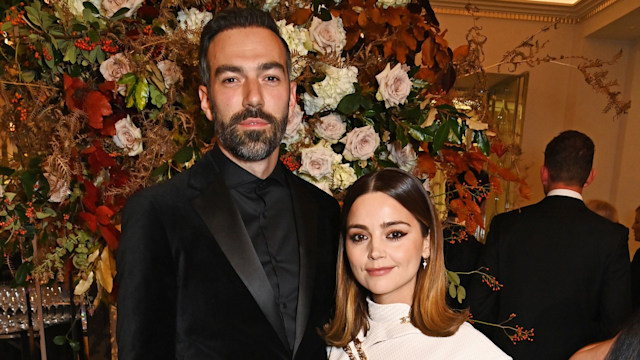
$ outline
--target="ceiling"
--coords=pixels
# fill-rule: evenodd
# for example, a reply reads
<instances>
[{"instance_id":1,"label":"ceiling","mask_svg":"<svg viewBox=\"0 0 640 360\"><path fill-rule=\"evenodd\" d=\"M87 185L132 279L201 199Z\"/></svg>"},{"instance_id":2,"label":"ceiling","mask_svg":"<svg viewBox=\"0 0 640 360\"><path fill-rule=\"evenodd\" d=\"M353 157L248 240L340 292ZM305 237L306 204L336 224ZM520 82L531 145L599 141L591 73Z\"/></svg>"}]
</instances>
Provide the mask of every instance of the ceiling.
<instances>
[{"instance_id":1,"label":"ceiling","mask_svg":"<svg viewBox=\"0 0 640 360\"><path fill-rule=\"evenodd\" d=\"M469 15L466 6L470 3L477 8L476 16L494 18L575 24L587 21L592 17L606 10L608 20L601 26L588 35L593 37L635 41L640 40L640 1L636 0L431 0L430 2L436 13L442 13L458 15ZM611 15L612 10L616 12Z\"/></svg>"}]
</instances>

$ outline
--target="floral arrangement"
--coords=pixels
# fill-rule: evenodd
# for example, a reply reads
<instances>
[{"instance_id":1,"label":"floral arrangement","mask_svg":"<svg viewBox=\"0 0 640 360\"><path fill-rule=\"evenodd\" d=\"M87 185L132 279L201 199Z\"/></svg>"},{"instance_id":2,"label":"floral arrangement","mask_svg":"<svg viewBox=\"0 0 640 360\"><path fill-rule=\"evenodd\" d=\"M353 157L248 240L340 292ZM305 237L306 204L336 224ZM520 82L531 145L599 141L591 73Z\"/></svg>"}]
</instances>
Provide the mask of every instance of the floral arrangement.
<instances>
[{"instance_id":1,"label":"floral arrangement","mask_svg":"<svg viewBox=\"0 0 640 360\"><path fill-rule=\"evenodd\" d=\"M199 34L203 26L221 9L230 6L255 6L271 12L290 48L293 62L292 80L298 82L298 104L289 117L280 157L293 172L340 199L345 189L361 175L382 167L400 167L424 179L444 218L449 210L455 212L470 234L483 225L482 214L474 198L500 192L500 180L517 182L524 197L529 187L513 170L500 167L489 159L512 155L488 127L485 114L457 107L453 86L457 73L463 73L476 61L477 48L472 42L451 50L427 1L389 0L296 1L294 5L283 0L241 2L217 0L11 0L0 5L0 103L0 143L4 147L0 175L0 246L7 259L18 253L22 264L15 269L14 282L68 281L79 299L86 296L89 289L96 289L94 301L115 301L115 263L120 233L120 213L128 197L138 190L168 178L190 166L213 145L213 126L202 116L197 95ZM490 183L479 184L474 172L487 171ZM451 296L465 298L458 281Z\"/></svg>"}]
</instances>

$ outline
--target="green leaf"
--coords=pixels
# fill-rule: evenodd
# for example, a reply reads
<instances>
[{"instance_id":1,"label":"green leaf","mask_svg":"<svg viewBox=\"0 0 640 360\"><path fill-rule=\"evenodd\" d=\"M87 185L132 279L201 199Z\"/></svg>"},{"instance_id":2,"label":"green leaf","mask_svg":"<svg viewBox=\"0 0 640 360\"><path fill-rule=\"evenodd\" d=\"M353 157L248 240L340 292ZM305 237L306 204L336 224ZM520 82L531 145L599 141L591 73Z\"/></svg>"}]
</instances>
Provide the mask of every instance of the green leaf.
<instances>
[{"instance_id":1,"label":"green leaf","mask_svg":"<svg viewBox=\"0 0 640 360\"><path fill-rule=\"evenodd\" d=\"M73 351L75 352L79 352L81 349L81 345L79 341L71 340L69 340L69 344Z\"/></svg>"},{"instance_id":2,"label":"green leaf","mask_svg":"<svg viewBox=\"0 0 640 360\"><path fill-rule=\"evenodd\" d=\"M87 8L84 8L82 12L82 18L87 22L92 20L95 19L95 16L91 10Z\"/></svg>"},{"instance_id":3,"label":"green leaf","mask_svg":"<svg viewBox=\"0 0 640 360\"><path fill-rule=\"evenodd\" d=\"M16 193L10 192L5 192L4 195L10 202L12 202L16 195Z\"/></svg>"},{"instance_id":4,"label":"green leaf","mask_svg":"<svg viewBox=\"0 0 640 360\"><path fill-rule=\"evenodd\" d=\"M73 64L75 64L77 57L77 49L75 45L72 44L67 47L63 60L63 61L67 61Z\"/></svg>"},{"instance_id":5,"label":"green leaf","mask_svg":"<svg viewBox=\"0 0 640 360\"><path fill-rule=\"evenodd\" d=\"M149 86L148 82L145 78L141 78L136 86L135 93L135 105L138 110L143 110L146 105L149 95Z\"/></svg>"},{"instance_id":6,"label":"green leaf","mask_svg":"<svg viewBox=\"0 0 640 360\"><path fill-rule=\"evenodd\" d=\"M449 294L451 298L456 298L456 287L452 282L449 286L448 291L449 289Z\"/></svg>"},{"instance_id":7,"label":"green leaf","mask_svg":"<svg viewBox=\"0 0 640 360\"><path fill-rule=\"evenodd\" d=\"M67 340L67 338L63 335L57 335L59 336L55 336L53 340L54 344L61 346L62 345L66 344Z\"/></svg>"},{"instance_id":8,"label":"green leaf","mask_svg":"<svg viewBox=\"0 0 640 360\"><path fill-rule=\"evenodd\" d=\"M163 105L166 104L167 100L166 96L155 86L152 83L150 86L150 96L152 104L159 108Z\"/></svg>"},{"instance_id":9,"label":"green leaf","mask_svg":"<svg viewBox=\"0 0 640 360\"><path fill-rule=\"evenodd\" d=\"M26 6L24 7L27 13L27 16L30 22L37 26L41 26L40 15L40 11L35 8L31 6Z\"/></svg>"},{"instance_id":10,"label":"green leaf","mask_svg":"<svg viewBox=\"0 0 640 360\"><path fill-rule=\"evenodd\" d=\"M48 66L53 69L55 67L55 63L53 58L54 52L50 43L46 43L45 42L44 47L51 56L51 60L48 59L43 56L43 58Z\"/></svg>"},{"instance_id":11,"label":"green leaf","mask_svg":"<svg viewBox=\"0 0 640 360\"><path fill-rule=\"evenodd\" d=\"M165 162L165 163L161 165L156 168L151 172L151 176L154 177L162 176L163 175L168 171L169 167L168 163Z\"/></svg>"},{"instance_id":12,"label":"green leaf","mask_svg":"<svg viewBox=\"0 0 640 360\"><path fill-rule=\"evenodd\" d=\"M100 38L98 32L94 30L91 30L87 32L87 36L89 37L90 41L94 43L98 43L100 42Z\"/></svg>"},{"instance_id":13,"label":"green leaf","mask_svg":"<svg viewBox=\"0 0 640 360\"><path fill-rule=\"evenodd\" d=\"M100 44L95 48L97 52L97 54L96 52L98 63L100 64L106 60L106 55L102 49Z\"/></svg>"},{"instance_id":14,"label":"green leaf","mask_svg":"<svg viewBox=\"0 0 640 360\"><path fill-rule=\"evenodd\" d=\"M43 211L39 212L36 212L36 217L39 219L43 219L48 217L52 217L56 216L56 212L52 209L50 208L44 208Z\"/></svg>"},{"instance_id":15,"label":"green leaf","mask_svg":"<svg viewBox=\"0 0 640 360\"><path fill-rule=\"evenodd\" d=\"M460 285L460 280L459 275L455 272L451 271L447 271L447 275L449 279L450 282L456 285Z\"/></svg>"},{"instance_id":16,"label":"green leaf","mask_svg":"<svg viewBox=\"0 0 640 360\"><path fill-rule=\"evenodd\" d=\"M89 1L82 2L85 9L89 9L93 14L99 14L99 10L94 4Z\"/></svg>"},{"instance_id":17,"label":"green leaf","mask_svg":"<svg viewBox=\"0 0 640 360\"><path fill-rule=\"evenodd\" d=\"M466 291L464 287L463 286L459 286L457 290L457 299L459 303L463 303L462 302L466 297Z\"/></svg>"},{"instance_id":18,"label":"green leaf","mask_svg":"<svg viewBox=\"0 0 640 360\"><path fill-rule=\"evenodd\" d=\"M124 75L119 79L118 84L131 85L135 84L137 80L137 78L135 74L133 73L128 73Z\"/></svg>"},{"instance_id":19,"label":"green leaf","mask_svg":"<svg viewBox=\"0 0 640 360\"><path fill-rule=\"evenodd\" d=\"M89 55L88 60L93 63L96 62L97 56L98 47L95 47L94 49L90 51Z\"/></svg>"},{"instance_id":20,"label":"green leaf","mask_svg":"<svg viewBox=\"0 0 640 360\"><path fill-rule=\"evenodd\" d=\"M490 152L490 143L488 138L487 138L485 133L480 131L474 131L473 139L477 144L482 153L488 156Z\"/></svg>"},{"instance_id":21,"label":"green leaf","mask_svg":"<svg viewBox=\"0 0 640 360\"><path fill-rule=\"evenodd\" d=\"M129 12L130 9L125 7L118 10L118 11L114 13L110 19L113 21L117 20L125 16L126 13Z\"/></svg>"},{"instance_id":22,"label":"green leaf","mask_svg":"<svg viewBox=\"0 0 640 360\"><path fill-rule=\"evenodd\" d=\"M326 7L322 7L319 12L319 18L324 21L330 21L332 20L332 16L330 12Z\"/></svg>"},{"instance_id":23,"label":"green leaf","mask_svg":"<svg viewBox=\"0 0 640 360\"><path fill-rule=\"evenodd\" d=\"M185 163L189 161L193 158L193 148L186 146L179 150L173 157L173 161L181 164Z\"/></svg>"},{"instance_id":24,"label":"green leaf","mask_svg":"<svg viewBox=\"0 0 640 360\"><path fill-rule=\"evenodd\" d=\"M11 22L4 22L0 28L1 31L8 32L9 30L13 28L13 26Z\"/></svg>"},{"instance_id":25,"label":"green leaf","mask_svg":"<svg viewBox=\"0 0 640 360\"><path fill-rule=\"evenodd\" d=\"M347 115L354 113L360 106L362 96L358 94L349 94L342 98L340 102L337 107L337 110L341 113Z\"/></svg>"},{"instance_id":26,"label":"green leaf","mask_svg":"<svg viewBox=\"0 0 640 360\"><path fill-rule=\"evenodd\" d=\"M28 275L30 274L34 267L33 263L29 262L25 262L20 265L16 271L14 280L18 284L24 284Z\"/></svg>"},{"instance_id":27,"label":"green leaf","mask_svg":"<svg viewBox=\"0 0 640 360\"><path fill-rule=\"evenodd\" d=\"M26 171L20 175L20 180L23 187L23 189L27 198L31 198L31 197L33 193L33 188L36 182L36 177L34 173L32 172Z\"/></svg>"},{"instance_id":28,"label":"green leaf","mask_svg":"<svg viewBox=\"0 0 640 360\"><path fill-rule=\"evenodd\" d=\"M445 122L438 128L436 132L434 137L433 148L433 152L436 152L440 150L444 144L448 137L450 131L449 130L448 122Z\"/></svg>"}]
</instances>

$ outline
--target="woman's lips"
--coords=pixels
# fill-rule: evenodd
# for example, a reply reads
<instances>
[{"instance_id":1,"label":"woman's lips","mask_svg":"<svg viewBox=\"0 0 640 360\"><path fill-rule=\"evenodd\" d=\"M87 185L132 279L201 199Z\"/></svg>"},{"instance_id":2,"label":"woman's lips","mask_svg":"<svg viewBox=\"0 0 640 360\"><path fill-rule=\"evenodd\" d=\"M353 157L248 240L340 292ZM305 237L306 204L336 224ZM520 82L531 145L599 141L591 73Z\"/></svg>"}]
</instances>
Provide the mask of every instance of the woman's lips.
<instances>
[{"instance_id":1,"label":"woman's lips","mask_svg":"<svg viewBox=\"0 0 640 360\"><path fill-rule=\"evenodd\" d=\"M369 275L374 276L380 276L385 275L387 274L393 270L393 267L380 267L376 268L367 268L366 270Z\"/></svg>"}]
</instances>

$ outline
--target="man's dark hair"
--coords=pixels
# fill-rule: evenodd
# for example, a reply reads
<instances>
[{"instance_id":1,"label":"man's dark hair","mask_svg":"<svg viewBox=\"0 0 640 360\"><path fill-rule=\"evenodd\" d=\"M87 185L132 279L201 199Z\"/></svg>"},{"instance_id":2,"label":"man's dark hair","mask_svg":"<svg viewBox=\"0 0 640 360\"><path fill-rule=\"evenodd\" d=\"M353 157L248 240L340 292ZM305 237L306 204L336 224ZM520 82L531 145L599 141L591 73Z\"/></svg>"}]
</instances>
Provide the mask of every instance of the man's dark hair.
<instances>
[{"instance_id":1,"label":"man's dark hair","mask_svg":"<svg viewBox=\"0 0 640 360\"><path fill-rule=\"evenodd\" d=\"M583 186L588 178L592 168L595 147L593 141L586 135L578 131L570 130L561 133L552 140L546 147L544 165L548 171L551 183L561 183L569 185L574 185Z\"/></svg>"},{"instance_id":2,"label":"man's dark hair","mask_svg":"<svg viewBox=\"0 0 640 360\"><path fill-rule=\"evenodd\" d=\"M210 77L210 70L207 56L210 44L217 35L223 31L240 28L258 27L267 29L276 34L281 41L284 47L286 55L287 76L290 77L291 71L291 57L289 48L285 40L281 37L276 23L269 13L253 8L228 8L217 13L212 20L209 21L202 30L199 51L199 68L203 84L209 87Z\"/></svg>"}]
</instances>

